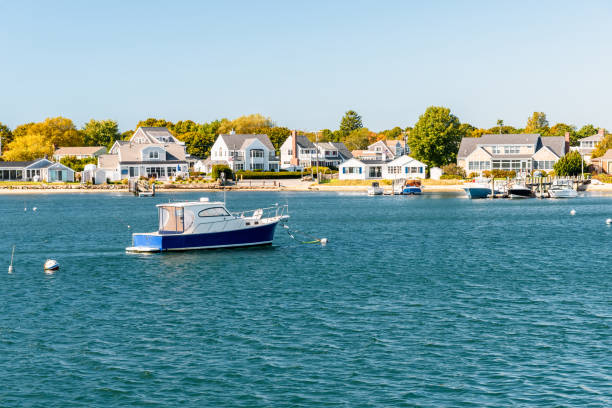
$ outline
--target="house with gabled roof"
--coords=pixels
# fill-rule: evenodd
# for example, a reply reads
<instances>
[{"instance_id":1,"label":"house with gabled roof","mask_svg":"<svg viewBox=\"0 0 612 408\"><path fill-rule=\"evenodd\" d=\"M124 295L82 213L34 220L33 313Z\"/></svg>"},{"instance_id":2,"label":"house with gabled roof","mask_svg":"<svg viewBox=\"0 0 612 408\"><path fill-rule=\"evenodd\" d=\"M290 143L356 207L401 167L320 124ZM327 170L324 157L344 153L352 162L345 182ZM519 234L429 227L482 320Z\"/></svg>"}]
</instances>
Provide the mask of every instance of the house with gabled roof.
<instances>
[{"instance_id":1,"label":"house with gabled roof","mask_svg":"<svg viewBox=\"0 0 612 408\"><path fill-rule=\"evenodd\" d=\"M28 161L0 161L0 181L34 181L57 182L73 182L75 173L72 169L60 163L50 161L45 158Z\"/></svg>"},{"instance_id":2,"label":"house with gabled roof","mask_svg":"<svg viewBox=\"0 0 612 408\"><path fill-rule=\"evenodd\" d=\"M599 172L607 173L608 174L612 174L612 149L608 149L601 157L595 158L592 159L592 164L595 170Z\"/></svg>"},{"instance_id":3,"label":"house with gabled roof","mask_svg":"<svg viewBox=\"0 0 612 408\"><path fill-rule=\"evenodd\" d=\"M155 127L140 127L136 131L128 141L116 141L107 154L98 156L98 169L96 173L96 180L106 180L115 181L135 177L155 178L162 180L166 180L180 174L184 174L189 171L185 144L172 135L167 128Z\"/></svg>"},{"instance_id":4,"label":"house with gabled roof","mask_svg":"<svg viewBox=\"0 0 612 408\"><path fill-rule=\"evenodd\" d=\"M591 164L593 149L594 151L596 147L604 138L604 128L599 129L597 134L583 138L579 140L579 146L573 147L572 146L571 150L575 150L579 152L586 164Z\"/></svg>"},{"instance_id":5,"label":"house with gabled roof","mask_svg":"<svg viewBox=\"0 0 612 408\"><path fill-rule=\"evenodd\" d=\"M231 132L232 133L219 135L216 140L211 149L211 154L209 158L203 162L203 167L206 172L210 172L214 164L223 164L227 165L234 171L238 171L242 170L249 171L257 170L266 171L279 171L279 159L276 155L275 149L269 138L266 134L238 134Z\"/></svg>"},{"instance_id":6,"label":"house with gabled roof","mask_svg":"<svg viewBox=\"0 0 612 408\"><path fill-rule=\"evenodd\" d=\"M281 154L281 168L286 169L300 169L307 168L318 165L320 166L336 168L343 162L353 157L352 154L343 143L337 142L313 142L303 135L299 135L294 130L291 135L285 141L282 145L280 150Z\"/></svg>"},{"instance_id":7,"label":"house with gabled roof","mask_svg":"<svg viewBox=\"0 0 612 408\"><path fill-rule=\"evenodd\" d=\"M536 169L551 171L555 163L569 151L569 132L564 136L542 137L538 134L486 134L479 138L471 138L467 137L462 139L457 156L457 165L463 168L467 174L476 173L480 175L486 170L513 170L520 174L525 174Z\"/></svg>"},{"instance_id":8,"label":"house with gabled roof","mask_svg":"<svg viewBox=\"0 0 612 408\"><path fill-rule=\"evenodd\" d=\"M78 147L77 146L73 147L61 147L55 150L53 157L54 160L59 161L65 157L74 157L77 159L94 158L98 156L107 152L107 148L103 146L82 146Z\"/></svg>"}]
</instances>

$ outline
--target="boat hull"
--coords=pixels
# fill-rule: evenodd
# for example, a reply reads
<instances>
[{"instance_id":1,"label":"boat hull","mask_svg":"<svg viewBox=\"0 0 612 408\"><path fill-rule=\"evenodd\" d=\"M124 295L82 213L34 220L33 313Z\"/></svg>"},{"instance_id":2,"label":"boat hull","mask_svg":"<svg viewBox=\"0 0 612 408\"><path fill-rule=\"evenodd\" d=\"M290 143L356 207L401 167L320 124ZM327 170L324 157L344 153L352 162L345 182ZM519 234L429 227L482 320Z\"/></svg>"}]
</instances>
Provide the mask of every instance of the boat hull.
<instances>
[{"instance_id":1,"label":"boat hull","mask_svg":"<svg viewBox=\"0 0 612 408\"><path fill-rule=\"evenodd\" d=\"M467 187L463 189L467 192L466 193L468 198L473 199L487 198L491 193L491 189L490 188L480 187Z\"/></svg>"},{"instance_id":2,"label":"boat hull","mask_svg":"<svg viewBox=\"0 0 612 408\"><path fill-rule=\"evenodd\" d=\"M513 199L519 198L528 198L532 197L532 193L531 190L527 189L519 188L515 189L511 188L508 191L508 193L509 197Z\"/></svg>"},{"instance_id":3,"label":"boat hull","mask_svg":"<svg viewBox=\"0 0 612 408\"><path fill-rule=\"evenodd\" d=\"M571 189L567 189L565 190L549 190L549 194L550 198L573 198L577 197L577 193L575 190Z\"/></svg>"},{"instance_id":4,"label":"boat hull","mask_svg":"<svg viewBox=\"0 0 612 408\"><path fill-rule=\"evenodd\" d=\"M202 249L210 249L232 247L239 247L263 245L268 245L272 243L276 226L278 221L256 227L252 227L229 231L195 234L160 234L154 233L146 234L133 234L133 246L126 249L129 252L149 252L180 251Z\"/></svg>"},{"instance_id":5,"label":"boat hull","mask_svg":"<svg viewBox=\"0 0 612 408\"><path fill-rule=\"evenodd\" d=\"M422 194L422 191L420 187L410 186L403 188L402 193L404 195L418 195Z\"/></svg>"}]
</instances>

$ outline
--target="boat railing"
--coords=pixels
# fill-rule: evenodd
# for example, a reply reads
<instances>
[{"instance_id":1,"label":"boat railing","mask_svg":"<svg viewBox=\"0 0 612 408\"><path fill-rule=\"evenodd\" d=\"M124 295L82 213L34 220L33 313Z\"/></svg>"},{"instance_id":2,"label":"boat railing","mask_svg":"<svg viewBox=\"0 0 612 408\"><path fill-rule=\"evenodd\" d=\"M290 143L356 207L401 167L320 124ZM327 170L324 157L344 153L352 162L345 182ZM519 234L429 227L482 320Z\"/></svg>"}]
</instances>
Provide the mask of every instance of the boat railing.
<instances>
[{"instance_id":1,"label":"boat railing","mask_svg":"<svg viewBox=\"0 0 612 408\"><path fill-rule=\"evenodd\" d=\"M288 205L276 205L274 206L243 211L239 212L234 212L231 214L238 218L256 218L258 219L280 217L283 216L288 215Z\"/></svg>"}]
</instances>

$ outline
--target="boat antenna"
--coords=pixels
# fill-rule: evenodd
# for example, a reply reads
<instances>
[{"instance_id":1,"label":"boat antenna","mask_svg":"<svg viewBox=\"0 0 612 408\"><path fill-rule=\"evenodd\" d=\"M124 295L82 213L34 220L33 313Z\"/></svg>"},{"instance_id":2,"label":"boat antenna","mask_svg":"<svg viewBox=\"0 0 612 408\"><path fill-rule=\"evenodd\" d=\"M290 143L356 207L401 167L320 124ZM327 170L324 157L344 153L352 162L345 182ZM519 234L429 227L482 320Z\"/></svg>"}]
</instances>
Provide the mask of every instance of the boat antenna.
<instances>
[{"instance_id":1,"label":"boat antenna","mask_svg":"<svg viewBox=\"0 0 612 408\"><path fill-rule=\"evenodd\" d=\"M13 272L13 262L14 256L15 246L14 244L12 250L11 261L8 270L8 272L9 274Z\"/></svg>"}]
</instances>

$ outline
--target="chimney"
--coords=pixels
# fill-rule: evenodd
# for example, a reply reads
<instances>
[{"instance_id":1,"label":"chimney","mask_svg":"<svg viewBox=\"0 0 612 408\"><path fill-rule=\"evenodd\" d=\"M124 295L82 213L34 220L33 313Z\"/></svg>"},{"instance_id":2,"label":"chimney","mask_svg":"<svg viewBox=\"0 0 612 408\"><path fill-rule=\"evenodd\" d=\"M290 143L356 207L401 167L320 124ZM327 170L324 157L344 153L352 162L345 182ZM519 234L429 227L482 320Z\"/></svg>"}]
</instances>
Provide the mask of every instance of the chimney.
<instances>
[{"instance_id":1,"label":"chimney","mask_svg":"<svg viewBox=\"0 0 612 408\"><path fill-rule=\"evenodd\" d=\"M298 166L299 164L298 154L297 137L297 133L294 129L291 133L292 141L292 155L291 159L290 164L294 166Z\"/></svg>"},{"instance_id":2,"label":"chimney","mask_svg":"<svg viewBox=\"0 0 612 408\"><path fill-rule=\"evenodd\" d=\"M602 136L603 138L604 134L604 129L602 128L601 127L598 131L598 135Z\"/></svg>"},{"instance_id":3,"label":"chimney","mask_svg":"<svg viewBox=\"0 0 612 408\"><path fill-rule=\"evenodd\" d=\"M565 153L569 152L570 150L570 134L569 132L565 132Z\"/></svg>"}]
</instances>

